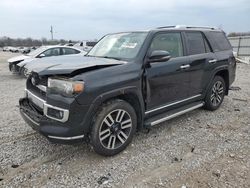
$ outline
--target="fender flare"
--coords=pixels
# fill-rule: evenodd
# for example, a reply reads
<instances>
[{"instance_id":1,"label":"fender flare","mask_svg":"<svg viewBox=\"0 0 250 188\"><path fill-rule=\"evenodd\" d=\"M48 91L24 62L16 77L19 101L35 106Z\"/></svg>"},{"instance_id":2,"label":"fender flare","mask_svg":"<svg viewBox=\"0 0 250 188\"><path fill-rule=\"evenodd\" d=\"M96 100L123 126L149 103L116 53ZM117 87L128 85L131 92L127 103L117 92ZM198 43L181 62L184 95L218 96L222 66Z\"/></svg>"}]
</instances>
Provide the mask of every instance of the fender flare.
<instances>
[{"instance_id":1,"label":"fender flare","mask_svg":"<svg viewBox=\"0 0 250 188\"><path fill-rule=\"evenodd\" d=\"M141 93L137 88L136 86L126 86L128 87L124 87L113 90L102 94L95 98L90 106L90 107L87 113L87 117L84 122L84 124L88 124L87 129L86 129L83 131L89 133L91 129L91 122L92 118L95 114L98 109L104 102L114 98L118 98L127 94L132 94L136 96L138 100L140 107L139 115L138 119L138 123L137 128L140 129L143 127L143 123L145 112L145 106L142 94Z\"/></svg>"},{"instance_id":2,"label":"fender flare","mask_svg":"<svg viewBox=\"0 0 250 188\"><path fill-rule=\"evenodd\" d=\"M206 96L207 92L210 87L212 83L213 79L218 72L220 71L224 71L225 70L229 72L228 66L227 65L223 65L223 66L218 67L212 71L214 72L211 74L210 81L206 88L204 95L204 98ZM227 93L229 89L227 86L226 90L227 88Z\"/></svg>"}]
</instances>

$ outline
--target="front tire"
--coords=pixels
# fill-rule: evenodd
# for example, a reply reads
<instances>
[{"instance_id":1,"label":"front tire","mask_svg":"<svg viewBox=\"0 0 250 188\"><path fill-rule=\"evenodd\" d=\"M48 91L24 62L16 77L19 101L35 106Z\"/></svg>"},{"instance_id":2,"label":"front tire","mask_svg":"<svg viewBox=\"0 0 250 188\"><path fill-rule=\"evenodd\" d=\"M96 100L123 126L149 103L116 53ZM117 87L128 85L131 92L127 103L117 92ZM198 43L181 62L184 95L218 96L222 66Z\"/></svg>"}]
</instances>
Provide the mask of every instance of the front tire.
<instances>
[{"instance_id":1,"label":"front tire","mask_svg":"<svg viewBox=\"0 0 250 188\"><path fill-rule=\"evenodd\" d=\"M219 108L221 104L223 101L225 95L226 89L226 87L224 79L220 76L215 76L214 81L213 79L212 83L207 92L207 94L205 98L205 104L204 108L208 110L213 111Z\"/></svg>"},{"instance_id":2,"label":"front tire","mask_svg":"<svg viewBox=\"0 0 250 188\"><path fill-rule=\"evenodd\" d=\"M90 136L91 145L92 145L95 152L101 155L110 156L115 155L124 150L129 144L132 140L134 134L136 130L137 122L137 117L134 108L128 103L122 100L113 100L101 106L95 117L93 118L91 135Z\"/></svg>"}]
</instances>

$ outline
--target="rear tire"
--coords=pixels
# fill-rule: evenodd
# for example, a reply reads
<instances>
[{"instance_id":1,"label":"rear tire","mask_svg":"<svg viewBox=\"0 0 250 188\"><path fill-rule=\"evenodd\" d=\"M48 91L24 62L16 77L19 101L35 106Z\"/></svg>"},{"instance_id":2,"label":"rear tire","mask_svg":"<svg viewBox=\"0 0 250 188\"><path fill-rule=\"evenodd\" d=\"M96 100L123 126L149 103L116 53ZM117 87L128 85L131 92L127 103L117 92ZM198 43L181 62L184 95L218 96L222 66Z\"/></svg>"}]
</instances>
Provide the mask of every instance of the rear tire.
<instances>
[{"instance_id":1,"label":"rear tire","mask_svg":"<svg viewBox=\"0 0 250 188\"><path fill-rule=\"evenodd\" d=\"M226 89L226 87L224 79L220 76L215 76L213 81L207 92L205 99L205 104L204 108L208 110L213 111L219 108L221 104L223 101L225 95Z\"/></svg>"},{"instance_id":2,"label":"rear tire","mask_svg":"<svg viewBox=\"0 0 250 188\"><path fill-rule=\"evenodd\" d=\"M137 118L136 113L134 109L130 104L125 101L116 99L118 100L113 100L107 103L102 105L99 110L94 117L92 123L92 129L90 137L90 142L95 152L101 155L110 156L115 155L119 153L125 149L131 142L136 130L137 124Z\"/></svg>"}]
</instances>

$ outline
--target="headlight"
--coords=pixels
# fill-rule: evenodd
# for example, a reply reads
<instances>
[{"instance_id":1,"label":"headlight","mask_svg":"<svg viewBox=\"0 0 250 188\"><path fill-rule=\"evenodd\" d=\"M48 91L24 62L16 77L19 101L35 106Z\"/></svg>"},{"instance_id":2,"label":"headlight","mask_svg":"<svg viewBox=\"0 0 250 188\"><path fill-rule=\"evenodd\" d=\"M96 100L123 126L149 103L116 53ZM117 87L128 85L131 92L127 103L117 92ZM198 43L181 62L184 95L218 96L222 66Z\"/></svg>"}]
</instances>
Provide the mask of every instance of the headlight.
<instances>
[{"instance_id":1,"label":"headlight","mask_svg":"<svg viewBox=\"0 0 250 188\"><path fill-rule=\"evenodd\" d=\"M31 73L27 68L22 68L24 69L23 72L24 75L27 79Z\"/></svg>"},{"instance_id":2,"label":"headlight","mask_svg":"<svg viewBox=\"0 0 250 188\"><path fill-rule=\"evenodd\" d=\"M71 97L75 94L76 94L80 93L84 91L84 82L80 81L75 81L64 79L53 79L49 78L48 81L48 92L51 93L60 94L64 96Z\"/></svg>"}]
</instances>

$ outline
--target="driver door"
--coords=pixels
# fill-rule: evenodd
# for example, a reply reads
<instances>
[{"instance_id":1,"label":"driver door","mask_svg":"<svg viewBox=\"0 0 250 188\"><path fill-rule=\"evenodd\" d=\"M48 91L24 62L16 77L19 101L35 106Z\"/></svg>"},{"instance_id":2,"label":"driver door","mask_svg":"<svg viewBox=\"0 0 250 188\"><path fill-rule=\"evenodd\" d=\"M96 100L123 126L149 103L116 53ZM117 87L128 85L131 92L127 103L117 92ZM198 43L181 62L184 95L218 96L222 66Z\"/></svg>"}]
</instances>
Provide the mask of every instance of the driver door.
<instances>
[{"instance_id":1,"label":"driver door","mask_svg":"<svg viewBox=\"0 0 250 188\"><path fill-rule=\"evenodd\" d=\"M147 98L147 111L156 111L153 109L165 109L164 106L168 106L169 104L174 103L187 98L189 90L189 72L187 72L189 65L189 58L184 57L184 51L181 32L165 32L163 33L158 33L154 36L151 44L149 48L149 52L156 50L161 50L168 51L171 57L169 61L163 62L158 62L150 63L147 69L146 67L147 91L148 95Z\"/></svg>"}]
</instances>

